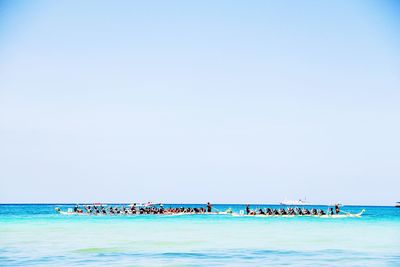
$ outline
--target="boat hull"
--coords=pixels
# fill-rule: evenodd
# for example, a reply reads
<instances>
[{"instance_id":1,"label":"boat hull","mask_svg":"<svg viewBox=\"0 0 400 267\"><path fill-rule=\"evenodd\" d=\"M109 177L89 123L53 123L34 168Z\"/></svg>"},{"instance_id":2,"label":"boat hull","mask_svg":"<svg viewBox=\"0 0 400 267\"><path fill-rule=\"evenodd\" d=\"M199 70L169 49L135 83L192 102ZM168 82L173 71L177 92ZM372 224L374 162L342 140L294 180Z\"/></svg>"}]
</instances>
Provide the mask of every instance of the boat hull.
<instances>
[{"instance_id":1,"label":"boat hull","mask_svg":"<svg viewBox=\"0 0 400 267\"><path fill-rule=\"evenodd\" d=\"M218 212L198 213L173 213L153 214L148 214L132 213L130 212L126 214L124 213L112 214L106 213L108 214L101 213L97 213L77 212L73 212L63 211L57 208L55 209L59 214L63 215L78 216L136 216L151 215L172 216L193 215L227 215L231 213L227 212Z\"/></svg>"},{"instance_id":2,"label":"boat hull","mask_svg":"<svg viewBox=\"0 0 400 267\"><path fill-rule=\"evenodd\" d=\"M228 212L223 212L201 213L175 213L153 214L140 214L136 213L118 214L91 213L81 212L67 212L56 208L57 212L62 215L87 216L140 216L149 215L172 216L195 215L230 215L234 217L251 217L264 218L279 217L286 218L303 217L326 218L346 218L353 217L358 218L362 216L365 211L364 209L360 212L356 214L347 213L343 214L323 215L264 215L260 214L252 215L241 214Z\"/></svg>"},{"instance_id":3,"label":"boat hull","mask_svg":"<svg viewBox=\"0 0 400 267\"><path fill-rule=\"evenodd\" d=\"M352 217L359 218L363 216L361 215L365 212L364 208L361 212L355 214L349 213L343 214L323 215L261 215L263 214L249 215L233 213L232 216L237 217L259 217L263 218L280 217L286 218L305 217L324 218L348 218Z\"/></svg>"}]
</instances>

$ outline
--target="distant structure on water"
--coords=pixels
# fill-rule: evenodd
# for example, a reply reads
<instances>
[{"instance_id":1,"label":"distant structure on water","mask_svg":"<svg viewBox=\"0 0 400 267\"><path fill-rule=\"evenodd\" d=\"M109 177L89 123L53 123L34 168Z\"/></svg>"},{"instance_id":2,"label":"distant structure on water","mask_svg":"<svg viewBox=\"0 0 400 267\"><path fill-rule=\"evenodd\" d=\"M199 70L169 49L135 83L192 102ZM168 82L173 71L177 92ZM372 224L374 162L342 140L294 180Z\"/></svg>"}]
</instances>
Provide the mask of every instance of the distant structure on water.
<instances>
[{"instance_id":1,"label":"distant structure on water","mask_svg":"<svg viewBox=\"0 0 400 267\"><path fill-rule=\"evenodd\" d=\"M306 202L306 198L305 197L303 201L302 199L296 200L288 200L285 198L286 199L279 203L282 205L291 206L311 205L311 203L307 201Z\"/></svg>"}]
</instances>

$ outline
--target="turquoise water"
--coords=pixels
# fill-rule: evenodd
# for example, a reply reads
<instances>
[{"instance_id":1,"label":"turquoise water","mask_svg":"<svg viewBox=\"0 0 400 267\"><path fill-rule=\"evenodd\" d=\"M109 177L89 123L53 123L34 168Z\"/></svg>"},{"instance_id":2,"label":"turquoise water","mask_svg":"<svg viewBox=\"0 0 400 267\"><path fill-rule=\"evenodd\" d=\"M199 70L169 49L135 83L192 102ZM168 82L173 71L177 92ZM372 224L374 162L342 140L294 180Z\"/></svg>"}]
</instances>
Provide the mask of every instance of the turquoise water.
<instances>
[{"instance_id":1,"label":"turquoise water","mask_svg":"<svg viewBox=\"0 0 400 267\"><path fill-rule=\"evenodd\" d=\"M160 266L240 266L247 265L340 266L400 266L400 209L389 207L343 207L345 211L358 212L363 208L367 209L365 215L361 218L327 219L305 217L301 218L274 218L232 217L228 215L190 215L170 217L153 215L139 216L64 216L55 213L54 208L58 206L64 209L73 205L52 205L0 205L0 266ZM214 205L218 210L225 210L230 207L237 211L245 207L238 205Z\"/></svg>"}]
</instances>

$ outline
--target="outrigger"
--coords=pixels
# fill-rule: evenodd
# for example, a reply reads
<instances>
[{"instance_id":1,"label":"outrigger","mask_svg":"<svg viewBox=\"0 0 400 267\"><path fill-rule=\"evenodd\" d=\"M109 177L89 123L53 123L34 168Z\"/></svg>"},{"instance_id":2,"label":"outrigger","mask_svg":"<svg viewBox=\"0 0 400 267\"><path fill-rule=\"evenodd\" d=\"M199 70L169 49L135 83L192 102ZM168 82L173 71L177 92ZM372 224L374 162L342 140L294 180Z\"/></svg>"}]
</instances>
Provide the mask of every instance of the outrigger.
<instances>
[{"instance_id":1,"label":"outrigger","mask_svg":"<svg viewBox=\"0 0 400 267\"><path fill-rule=\"evenodd\" d=\"M232 213L232 216L237 217L284 217L288 218L295 217L306 217L327 218L347 218L351 217L356 218L360 218L365 211L365 209L363 209L358 213L353 214L355 213L344 212L344 214L300 214L270 214L244 214L243 212L237 213Z\"/></svg>"},{"instance_id":2,"label":"outrigger","mask_svg":"<svg viewBox=\"0 0 400 267\"><path fill-rule=\"evenodd\" d=\"M60 209L62 208L56 207L55 209L59 214L66 215L78 215L87 216L94 215L92 216L119 215L175 215L173 216L182 215L198 214L209 215L225 215L233 212L229 209L226 211L220 211L217 209L212 207L211 203L207 203L207 209L203 207L199 208L200 207L189 208L191 207L169 208L165 209L163 204L154 204L149 202L145 204L132 204L128 207L124 206L109 206L100 204L92 205L84 205L82 209L78 204L73 208L68 208L66 212Z\"/></svg>"},{"instance_id":3,"label":"outrigger","mask_svg":"<svg viewBox=\"0 0 400 267\"><path fill-rule=\"evenodd\" d=\"M232 216L236 216L240 217L244 216L249 217L307 217L330 218L338 218L357 217L361 217L365 210L365 209L361 210L360 212L355 214L347 212L341 210L342 204L334 204L334 208L330 207L327 212L321 209L310 208L310 210L306 208L294 207L296 208L290 207L286 209L282 208L278 209L274 209L268 208L256 210L251 210L249 205L246 205L246 211L241 210L239 214L235 213L232 213Z\"/></svg>"}]
</instances>

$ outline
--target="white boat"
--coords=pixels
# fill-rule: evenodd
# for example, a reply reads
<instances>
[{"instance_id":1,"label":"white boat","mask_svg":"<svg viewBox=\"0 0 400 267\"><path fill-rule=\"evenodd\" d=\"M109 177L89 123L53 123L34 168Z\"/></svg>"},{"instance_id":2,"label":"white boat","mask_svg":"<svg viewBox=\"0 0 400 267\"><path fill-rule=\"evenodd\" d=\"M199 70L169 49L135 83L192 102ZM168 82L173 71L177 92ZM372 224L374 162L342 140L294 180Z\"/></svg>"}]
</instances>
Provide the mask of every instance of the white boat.
<instances>
[{"instance_id":1,"label":"white boat","mask_svg":"<svg viewBox=\"0 0 400 267\"><path fill-rule=\"evenodd\" d=\"M89 213L85 212L75 212L70 208L66 211L62 211L59 207L54 209L60 214L65 215L88 216L146 216L153 215L169 216L198 215L231 215L234 217L261 217L265 218L276 217L292 218L297 217L304 217L327 218L346 218L353 217L360 218L365 211L365 209L361 210L361 212L354 214L342 211L341 210L341 214L325 215L264 215L260 214L250 215L244 214L243 210L239 213L235 213L230 210L224 212L218 211L219 212L203 213L175 213L153 214L141 214L137 213L119 214Z\"/></svg>"},{"instance_id":2,"label":"white boat","mask_svg":"<svg viewBox=\"0 0 400 267\"><path fill-rule=\"evenodd\" d=\"M196 212L191 213L181 212L177 213L173 213L153 214L148 214L132 213L129 209L128 213L117 213L113 214L105 213L89 213L82 210L78 211L79 212L74 212L72 208L68 208L66 212L57 207L55 209L57 213L64 215L68 215L89 216L138 216L155 215L168 216L172 216L193 215L227 215L232 213L232 211L228 209L227 211L205 212L207 213L194 213Z\"/></svg>"},{"instance_id":3,"label":"white boat","mask_svg":"<svg viewBox=\"0 0 400 267\"><path fill-rule=\"evenodd\" d=\"M288 200L285 198L286 199L281 202L280 201L280 205L293 206L298 206L311 205L311 203L310 203L304 199L303 201L302 199L296 200Z\"/></svg>"},{"instance_id":4,"label":"white boat","mask_svg":"<svg viewBox=\"0 0 400 267\"><path fill-rule=\"evenodd\" d=\"M395 207L399 207L400 209L400 202L396 202Z\"/></svg>"},{"instance_id":5,"label":"white boat","mask_svg":"<svg viewBox=\"0 0 400 267\"><path fill-rule=\"evenodd\" d=\"M237 217L260 217L264 218L277 217L291 218L298 217L306 217L325 218L350 218L348 217L360 218L365 211L365 208L358 213L354 214L342 211L342 214L338 214L328 215L329 214L323 215L261 215L263 214L250 215L239 213L232 213L232 216Z\"/></svg>"}]
</instances>

